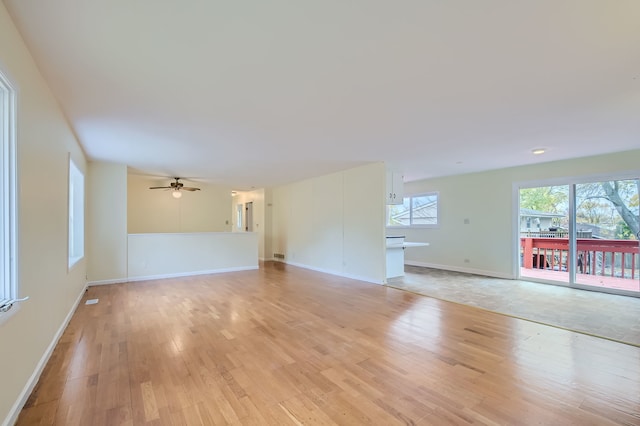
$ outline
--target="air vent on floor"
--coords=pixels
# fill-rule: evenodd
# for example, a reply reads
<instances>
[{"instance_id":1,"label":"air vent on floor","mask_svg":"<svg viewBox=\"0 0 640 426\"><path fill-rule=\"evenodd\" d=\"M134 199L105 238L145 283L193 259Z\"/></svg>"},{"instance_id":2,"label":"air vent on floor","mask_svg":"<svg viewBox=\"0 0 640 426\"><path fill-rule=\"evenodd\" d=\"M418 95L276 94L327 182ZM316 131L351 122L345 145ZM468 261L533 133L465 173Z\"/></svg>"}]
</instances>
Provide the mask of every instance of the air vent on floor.
<instances>
[{"instance_id":1,"label":"air vent on floor","mask_svg":"<svg viewBox=\"0 0 640 426\"><path fill-rule=\"evenodd\" d=\"M85 303L85 305L89 305L96 304L99 302L99 299L88 299Z\"/></svg>"}]
</instances>

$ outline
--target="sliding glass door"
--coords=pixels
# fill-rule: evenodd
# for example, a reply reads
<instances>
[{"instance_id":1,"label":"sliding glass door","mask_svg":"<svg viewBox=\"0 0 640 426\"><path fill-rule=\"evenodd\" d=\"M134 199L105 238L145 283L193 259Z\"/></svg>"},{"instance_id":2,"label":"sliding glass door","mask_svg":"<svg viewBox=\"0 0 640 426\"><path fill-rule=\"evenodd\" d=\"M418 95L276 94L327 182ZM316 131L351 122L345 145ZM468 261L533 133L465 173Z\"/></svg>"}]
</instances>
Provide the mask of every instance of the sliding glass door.
<instances>
[{"instance_id":1,"label":"sliding glass door","mask_svg":"<svg viewBox=\"0 0 640 426\"><path fill-rule=\"evenodd\" d=\"M584 183L575 185L575 222L577 238L576 242L575 283L580 285L626 291L640 292L640 268L638 256L638 235L639 231L638 212L638 187L640 180L615 180Z\"/></svg>"},{"instance_id":2,"label":"sliding glass door","mask_svg":"<svg viewBox=\"0 0 640 426\"><path fill-rule=\"evenodd\" d=\"M608 292L640 295L639 220L639 193L640 181L636 179L612 179L553 186L538 186L519 189L519 216L520 278L547 281L583 288L595 289Z\"/></svg>"},{"instance_id":3,"label":"sliding glass door","mask_svg":"<svg viewBox=\"0 0 640 426\"><path fill-rule=\"evenodd\" d=\"M520 189L520 201L519 234L521 251L520 256L520 277L567 283L570 283L569 268L569 192L569 185L560 185L558 186L544 186Z\"/></svg>"}]
</instances>

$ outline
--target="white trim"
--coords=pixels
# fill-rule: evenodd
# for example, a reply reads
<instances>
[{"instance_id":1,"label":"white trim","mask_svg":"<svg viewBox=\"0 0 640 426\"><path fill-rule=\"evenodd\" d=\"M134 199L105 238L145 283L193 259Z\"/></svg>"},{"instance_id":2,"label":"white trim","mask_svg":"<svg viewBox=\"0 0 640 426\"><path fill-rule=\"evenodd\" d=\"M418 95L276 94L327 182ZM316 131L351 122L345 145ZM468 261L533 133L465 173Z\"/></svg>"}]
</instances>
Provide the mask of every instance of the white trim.
<instances>
[{"instance_id":1,"label":"white trim","mask_svg":"<svg viewBox=\"0 0 640 426\"><path fill-rule=\"evenodd\" d=\"M440 228L440 224L423 224L421 225L408 225L404 226L402 225L398 225L386 226L386 229L399 229L397 230L406 229L435 229Z\"/></svg>"},{"instance_id":2,"label":"white trim","mask_svg":"<svg viewBox=\"0 0 640 426\"><path fill-rule=\"evenodd\" d=\"M294 262L282 261L280 262L293 266L328 274L342 277L355 280L362 281L378 285L382 285L386 284L382 281L376 281L369 278L351 274L347 274L332 270L321 268L314 267L304 264Z\"/></svg>"},{"instance_id":3,"label":"white trim","mask_svg":"<svg viewBox=\"0 0 640 426\"><path fill-rule=\"evenodd\" d=\"M7 426L14 425L21 411L35 387L59 340L62 336L69 323L81 301L88 286L85 285L81 291L74 304L56 333L48 347L44 353L22 391L3 422L1 426Z\"/></svg>"},{"instance_id":4,"label":"white trim","mask_svg":"<svg viewBox=\"0 0 640 426\"><path fill-rule=\"evenodd\" d=\"M510 258L512 276L516 279L520 279L520 198L520 192L521 188L518 183L512 181L512 198L511 202L512 212L512 224L511 229L512 240Z\"/></svg>"},{"instance_id":5,"label":"white trim","mask_svg":"<svg viewBox=\"0 0 640 426\"><path fill-rule=\"evenodd\" d=\"M117 284L132 282L181 277L212 274L253 270L259 269L259 266L248 266L246 267L242 267L224 268L208 270L189 272L170 274L163 274L143 276L131 277L114 279L93 281L86 282L88 287L95 286Z\"/></svg>"},{"instance_id":6,"label":"white trim","mask_svg":"<svg viewBox=\"0 0 640 426\"><path fill-rule=\"evenodd\" d=\"M67 214L68 222L67 226L68 238L67 242L68 264L68 272L70 272L79 261L85 258L85 244L86 232L85 223L86 219L85 215L86 197L85 189L86 187L86 180L85 175L80 169L68 152L68 180L67 184L68 190L68 209ZM73 217L73 227L71 226ZM77 199L81 196L81 200Z\"/></svg>"},{"instance_id":7,"label":"white trim","mask_svg":"<svg viewBox=\"0 0 640 426\"><path fill-rule=\"evenodd\" d=\"M181 273L152 275L145 276L129 277L127 280L128 282L143 281L161 279L182 277L200 275L213 274L229 272L234 272L252 270L256 270L260 268L257 266L249 266L245 267L241 267L225 268Z\"/></svg>"},{"instance_id":8,"label":"white trim","mask_svg":"<svg viewBox=\"0 0 640 426\"><path fill-rule=\"evenodd\" d=\"M129 278L122 278L118 279L103 280L93 281L88 281L87 284L88 287L104 285L117 284L129 282Z\"/></svg>"},{"instance_id":9,"label":"white trim","mask_svg":"<svg viewBox=\"0 0 640 426\"><path fill-rule=\"evenodd\" d=\"M160 233L130 233L126 235L131 236L140 236L145 237L151 235L157 236L166 235L172 236L181 235L185 235L189 236L194 235L220 235L224 234L235 235L240 233L237 232L219 231L215 231L211 232L188 232L174 233L170 232ZM244 232L239 234L256 234L258 232L254 232L248 231L250 232Z\"/></svg>"},{"instance_id":10,"label":"white trim","mask_svg":"<svg viewBox=\"0 0 640 426\"><path fill-rule=\"evenodd\" d=\"M69 272L73 270L80 260L84 259L84 255L82 256L70 257L69 260L68 270Z\"/></svg>"},{"instance_id":11,"label":"white trim","mask_svg":"<svg viewBox=\"0 0 640 426\"><path fill-rule=\"evenodd\" d=\"M509 274L498 273L494 271L472 268L457 267L449 265L434 264L432 263L416 261L405 261L405 265L424 267L443 270L449 271L466 273L485 276L512 280L517 279Z\"/></svg>"},{"instance_id":12,"label":"white trim","mask_svg":"<svg viewBox=\"0 0 640 426\"><path fill-rule=\"evenodd\" d=\"M1 167L0 184L0 248L2 268L0 270L0 285L3 289L1 299L17 299L20 295L20 287L18 261L18 211L17 182L18 178L17 163L17 117L18 99L16 87L4 72L0 69L0 89L2 93L0 97L2 116L0 116L0 144L0 163ZM4 323L11 316L6 313L0 313Z\"/></svg>"}]
</instances>

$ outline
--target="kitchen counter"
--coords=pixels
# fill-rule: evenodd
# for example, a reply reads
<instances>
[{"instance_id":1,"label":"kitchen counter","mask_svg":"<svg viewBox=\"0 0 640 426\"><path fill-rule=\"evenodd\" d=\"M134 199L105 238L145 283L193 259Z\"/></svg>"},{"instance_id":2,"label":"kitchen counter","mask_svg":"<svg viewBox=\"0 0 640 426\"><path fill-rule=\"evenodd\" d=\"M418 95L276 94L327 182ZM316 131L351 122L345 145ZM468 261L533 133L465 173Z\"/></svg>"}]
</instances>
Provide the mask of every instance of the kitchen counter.
<instances>
[{"instance_id":1,"label":"kitchen counter","mask_svg":"<svg viewBox=\"0 0 640 426\"><path fill-rule=\"evenodd\" d=\"M404 241L405 236L392 236L387 237L386 248L386 277L389 278L404 276L404 250L409 247L420 247L429 246L429 243L419 242L410 242Z\"/></svg>"},{"instance_id":2,"label":"kitchen counter","mask_svg":"<svg viewBox=\"0 0 640 426\"><path fill-rule=\"evenodd\" d=\"M403 242L401 243L394 243L390 244L388 243L386 247L389 248L403 248L412 247L429 246L429 243L413 242Z\"/></svg>"}]
</instances>

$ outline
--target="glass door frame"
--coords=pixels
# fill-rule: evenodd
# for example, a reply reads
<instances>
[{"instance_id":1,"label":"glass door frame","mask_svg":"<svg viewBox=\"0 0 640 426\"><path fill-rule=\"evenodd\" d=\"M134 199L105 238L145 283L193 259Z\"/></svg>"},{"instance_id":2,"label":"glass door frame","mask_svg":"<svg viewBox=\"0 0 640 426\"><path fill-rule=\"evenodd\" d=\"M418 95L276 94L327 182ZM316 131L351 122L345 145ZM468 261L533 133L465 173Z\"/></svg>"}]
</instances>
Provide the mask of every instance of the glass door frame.
<instances>
[{"instance_id":1,"label":"glass door frame","mask_svg":"<svg viewBox=\"0 0 640 426\"><path fill-rule=\"evenodd\" d=\"M565 287L640 298L640 292L602 287L597 287L576 283L577 265L577 240L576 211L576 185L605 181L628 180L640 180L640 172L625 172L618 173L595 174L584 176L513 182L513 220L512 224L513 240L513 275L519 280L537 282ZM520 189L543 187L547 186L569 186L568 210L569 222L569 253L567 259L567 270L569 274L569 282L548 280L521 276L520 244ZM638 249L640 253L640 239L638 239ZM636 278L640 284L640 273ZM640 255L638 260L640 263Z\"/></svg>"}]
</instances>

